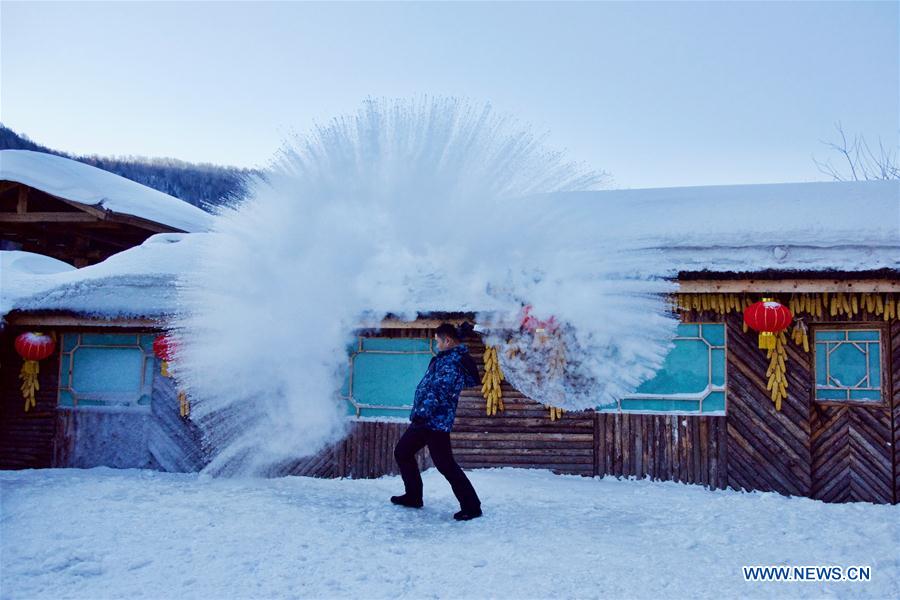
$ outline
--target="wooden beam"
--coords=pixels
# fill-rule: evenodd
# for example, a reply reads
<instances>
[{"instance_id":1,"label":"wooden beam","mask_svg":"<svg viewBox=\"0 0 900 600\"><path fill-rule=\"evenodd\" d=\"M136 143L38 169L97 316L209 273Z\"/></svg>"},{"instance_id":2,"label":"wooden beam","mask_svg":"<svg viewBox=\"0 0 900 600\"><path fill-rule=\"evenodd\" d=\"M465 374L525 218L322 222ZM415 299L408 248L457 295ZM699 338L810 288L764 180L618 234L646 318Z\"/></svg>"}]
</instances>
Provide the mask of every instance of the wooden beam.
<instances>
[{"instance_id":1,"label":"wooden beam","mask_svg":"<svg viewBox=\"0 0 900 600\"><path fill-rule=\"evenodd\" d=\"M0 223L91 223L97 221L97 217L86 213L64 212L46 212L6 213L0 212Z\"/></svg>"},{"instance_id":2,"label":"wooden beam","mask_svg":"<svg viewBox=\"0 0 900 600\"><path fill-rule=\"evenodd\" d=\"M14 181L5 180L0 182L0 193L3 193L20 185L19 183Z\"/></svg>"},{"instance_id":3,"label":"wooden beam","mask_svg":"<svg viewBox=\"0 0 900 600\"><path fill-rule=\"evenodd\" d=\"M873 292L900 292L900 278L895 280L887 279L866 279L850 280L828 279L792 279L770 280L763 279L721 280L689 280L679 282L678 293L747 293L776 292L811 293L830 292L860 293Z\"/></svg>"},{"instance_id":4,"label":"wooden beam","mask_svg":"<svg viewBox=\"0 0 900 600\"><path fill-rule=\"evenodd\" d=\"M25 186L20 186L18 190L18 195L17 208L16 212L19 214L23 214L27 212L28 200L28 188Z\"/></svg>"},{"instance_id":5,"label":"wooden beam","mask_svg":"<svg viewBox=\"0 0 900 600\"><path fill-rule=\"evenodd\" d=\"M119 223L150 231L157 233L182 232L182 230L150 220L145 219L135 216L111 211L107 209L60 198L59 199L73 207L94 215L101 220Z\"/></svg>"},{"instance_id":6,"label":"wooden beam","mask_svg":"<svg viewBox=\"0 0 900 600\"><path fill-rule=\"evenodd\" d=\"M20 327L24 326L33 327L118 327L135 327L162 328L166 324L155 319L147 318L122 318L107 320L63 314L51 315L37 315L13 311L6 316L6 320L10 325Z\"/></svg>"}]
</instances>

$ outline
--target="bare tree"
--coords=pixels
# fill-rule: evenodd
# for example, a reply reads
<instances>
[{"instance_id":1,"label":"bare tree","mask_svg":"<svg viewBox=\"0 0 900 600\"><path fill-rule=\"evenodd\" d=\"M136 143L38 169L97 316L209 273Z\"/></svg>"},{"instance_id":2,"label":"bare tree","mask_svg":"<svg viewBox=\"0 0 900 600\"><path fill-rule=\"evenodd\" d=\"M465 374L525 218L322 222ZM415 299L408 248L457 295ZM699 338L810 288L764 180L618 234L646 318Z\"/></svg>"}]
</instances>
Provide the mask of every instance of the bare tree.
<instances>
[{"instance_id":1,"label":"bare tree","mask_svg":"<svg viewBox=\"0 0 900 600\"><path fill-rule=\"evenodd\" d=\"M820 172L838 181L881 180L893 180L900 179L900 165L896 148L892 149L886 148L879 137L877 149L873 150L863 136L857 134L849 141L839 121L835 126L840 139L834 142L822 141L824 145L837 154L837 158L828 158L821 162L813 156L813 160ZM832 160L838 160L837 165Z\"/></svg>"}]
</instances>

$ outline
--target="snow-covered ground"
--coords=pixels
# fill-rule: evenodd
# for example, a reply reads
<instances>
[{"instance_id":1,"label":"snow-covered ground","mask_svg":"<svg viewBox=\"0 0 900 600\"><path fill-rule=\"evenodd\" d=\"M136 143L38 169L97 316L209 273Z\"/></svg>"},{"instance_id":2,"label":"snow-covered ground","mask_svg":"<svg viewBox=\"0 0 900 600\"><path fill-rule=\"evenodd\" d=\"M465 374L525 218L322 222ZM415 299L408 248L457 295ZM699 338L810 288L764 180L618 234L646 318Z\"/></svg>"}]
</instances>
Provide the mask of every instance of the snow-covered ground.
<instances>
[{"instance_id":1,"label":"snow-covered ground","mask_svg":"<svg viewBox=\"0 0 900 600\"><path fill-rule=\"evenodd\" d=\"M35 470L0 473L2 490L0 598L131 598L486 597L519 598L548 597L625 598L849 597L900 598L900 507L865 504L835 505L766 493L711 492L699 487L670 483L583 478L521 469L496 469L468 471L483 503L484 517L466 523L452 520L457 504L446 481L433 469L424 473L426 506L421 511L390 505L388 497L403 490L397 476L368 480L330 480L296 477L277 479L214 479L205 476L98 468L87 470ZM871 582L799 583L745 583L742 565L871 565Z\"/></svg>"}]
</instances>

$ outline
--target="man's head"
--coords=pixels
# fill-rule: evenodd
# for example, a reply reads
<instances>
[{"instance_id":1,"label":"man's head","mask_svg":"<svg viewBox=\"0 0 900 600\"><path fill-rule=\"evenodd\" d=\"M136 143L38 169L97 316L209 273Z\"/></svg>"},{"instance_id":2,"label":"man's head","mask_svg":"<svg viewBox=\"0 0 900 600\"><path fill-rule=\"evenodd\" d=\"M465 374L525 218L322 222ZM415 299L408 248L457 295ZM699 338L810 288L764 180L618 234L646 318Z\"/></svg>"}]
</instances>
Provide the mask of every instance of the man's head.
<instances>
[{"instance_id":1,"label":"man's head","mask_svg":"<svg viewBox=\"0 0 900 600\"><path fill-rule=\"evenodd\" d=\"M454 326L448 323L442 323L435 331L435 339L438 351L443 351L453 347L460 342L458 331Z\"/></svg>"}]
</instances>

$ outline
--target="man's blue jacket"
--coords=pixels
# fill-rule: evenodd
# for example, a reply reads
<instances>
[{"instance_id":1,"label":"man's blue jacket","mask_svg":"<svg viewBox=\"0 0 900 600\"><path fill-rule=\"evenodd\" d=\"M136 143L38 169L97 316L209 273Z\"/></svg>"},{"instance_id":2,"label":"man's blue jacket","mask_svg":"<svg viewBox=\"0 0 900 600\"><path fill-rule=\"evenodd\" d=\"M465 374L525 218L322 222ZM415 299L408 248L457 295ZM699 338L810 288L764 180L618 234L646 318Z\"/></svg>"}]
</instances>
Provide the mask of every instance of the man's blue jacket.
<instances>
[{"instance_id":1,"label":"man's blue jacket","mask_svg":"<svg viewBox=\"0 0 900 600\"><path fill-rule=\"evenodd\" d=\"M410 413L410 421L433 430L449 432L452 428L455 417L460 391L464 388L476 385L479 381L478 369L465 344L458 344L451 348L437 353L431 360L425 374L416 389L413 407Z\"/></svg>"}]
</instances>

